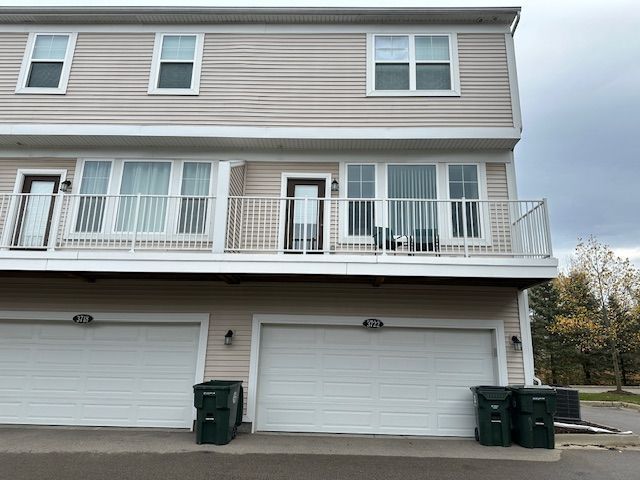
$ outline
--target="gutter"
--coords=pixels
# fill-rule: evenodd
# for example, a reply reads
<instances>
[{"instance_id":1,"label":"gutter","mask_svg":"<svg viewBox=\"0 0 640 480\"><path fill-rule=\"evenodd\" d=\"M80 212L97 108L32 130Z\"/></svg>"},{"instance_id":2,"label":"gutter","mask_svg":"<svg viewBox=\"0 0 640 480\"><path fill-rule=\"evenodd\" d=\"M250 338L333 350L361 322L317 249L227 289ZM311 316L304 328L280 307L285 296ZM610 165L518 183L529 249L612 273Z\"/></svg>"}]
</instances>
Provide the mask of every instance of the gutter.
<instances>
[{"instance_id":1,"label":"gutter","mask_svg":"<svg viewBox=\"0 0 640 480\"><path fill-rule=\"evenodd\" d=\"M521 13L519 9L516 14L515 19L510 29L512 37L514 36L519 23L521 17Z\"/></svg>"}]
</instances>

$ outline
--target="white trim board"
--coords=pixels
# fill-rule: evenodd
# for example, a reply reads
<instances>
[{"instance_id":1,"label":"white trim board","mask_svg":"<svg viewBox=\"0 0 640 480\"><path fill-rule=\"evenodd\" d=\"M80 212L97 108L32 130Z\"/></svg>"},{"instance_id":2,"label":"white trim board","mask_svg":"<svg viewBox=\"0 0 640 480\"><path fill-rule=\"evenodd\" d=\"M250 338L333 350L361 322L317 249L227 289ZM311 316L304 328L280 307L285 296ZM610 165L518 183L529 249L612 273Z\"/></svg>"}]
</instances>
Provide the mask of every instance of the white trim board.
<instances>
[{"instance_id":1,"label":"white trim board","mask_svg":"<svg viewBox=\"0 0 640 480\"><path fill-rule=\"evenodd\" d=\"M247 405L247 413L245 421L252 422L252 431L255 432L257 402L258 394L257 390L259 369L261 330L262 324L288 324L318 326L322 325L339 326L356 326L361 325L363 320L369 317L365 315L359 316L267 314L253 314L250 359ZM385 328L427 328L489 330L493 331L497 357L496 361L498 382L502 385L508 385L508 375L506 349L507 340L505 336L504 322L498 320L436 319L405 317L384 317L378 317L384 322Z\"/></svg>"},{"instance_id":2,"label":"white trim board","mask_svg":"<svg viewBox=\"0 0 640 480\"><path fill-rule=\"evenodd\" d=\"M238 254L188 253L175 252L163 253L116 251L57 251L49 252L0 250L0 270L12 271L89 272L170 273L273 274L362 275L419 277L488 278L527 278L548 279L557 277L557 258L542 259L498 258L430 257L382 255L308 255Z\"/></svg>"},{"instance_id":3,"label":"white trim board","mask_svg":"<svg viewBox=\"0 0 640 480\"><path fill-rule=\"evenodd\" d=\"M178 125L95 124L55 124L20 123L0 125L0 135L51 135L67 137L72 136L88 136L107 137L111 136L134 137L217 138L277 139L289 138L323 140L387 140L496 139L520 140L520 130L514 127L345 127L274 127L228 126Z\"/></svg>"},{"instance_id":4,"label":"white trim board","mask_svg":"<svg viewBox=\"0 0 640 480\"><path fill-rule=\"evenodd\" d=\"M491 33L510 34L510 25L470 24L432 24L428 25L378 24L325 25L321 24L262 24L211 24L207 25L169 24L155 24L135 25L119 24L109 25L87 24L73 24L73 31L81 33L155 33L159 31L172 33L177 32L200 33L236 33L240 34L251 33L273 34L338 33L383 33L392 32L441 33L453 31L457 33ZM22 33L45 31L50 32L66 32L70 30L70 24L6 24L2 26L3 32Z\"/></svg>"}]
</instances>

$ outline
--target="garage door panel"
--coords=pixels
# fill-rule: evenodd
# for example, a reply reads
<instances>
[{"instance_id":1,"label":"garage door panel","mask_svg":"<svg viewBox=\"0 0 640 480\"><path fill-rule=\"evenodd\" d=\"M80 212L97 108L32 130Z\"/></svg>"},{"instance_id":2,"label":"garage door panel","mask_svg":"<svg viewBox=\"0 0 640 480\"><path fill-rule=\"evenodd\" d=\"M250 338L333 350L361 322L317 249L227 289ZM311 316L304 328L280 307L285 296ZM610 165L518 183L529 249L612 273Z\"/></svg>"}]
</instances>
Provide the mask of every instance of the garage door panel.
<instances>
[{"instance_id":1,"label":"garage door panel","mask_svg":"<svg viewBox=\"0 0 640 480\"><path fill-rule=\"evenodd\" d=\"M400 428L403 433L414 432L431 429L432 427L432 415L424 412L415 412L398 411L394 412L380 412L380 428L388 433L389 431L398 432Z\"/></svg>"},{"instance_id":2,"label":"garage door panel","mask_svg":"<svg viewBox=\"0 0 640 480\"><path fill-rule=\"evenodd\" d=\"M88 329L88 325L77 325L73 324L69 325L57 322L56 328L49 328L49 326L41 324L37 331L37 338L44 341L49 340L62 339L66 341L82 341L87 339L89 330Z\"/></svg>"},{"instance_id":3,"label":"garage door panel","mask_svg":"<svg viewBox=\"0 0 640 480\"><path fill-rule=\"evenodd\" d=\"M35 364L44 364L52 367L74 365L82 365L85 360L85 351L81 348L71 348L67 349L61 348L50 349L42 348L37 351L35 360Z\"/></svg>"},{"instance_id":4,"label":"garage door panel","mask_svg":"<svg viewBox=\"0 0 640 480\"><path fill-rule=\"evenodd\" d=\"M338 400L345 399L366 401L370 399L374 392L374 386L370 383L363 382L359 383L351 381L324 381L322 384L322 393L324 397L330 400Z\"/></svg>"},{"instance_id":5,"label":"garage door panel","mask_svg":"<svg viewBox=\"0 0 640 480\"><path fill-rule=\"evenodd\" d=\"M137 381L133 378L127 377L87 376L86 381L85 392L89 394L93 393L98 394L102 394L109 391L112 394L122 394L129 395L136 390Z\"/></svg>"},{"instance_id":6,"label":"garage door panel","mask_svg":"<svg viewBox=\"0 0 640 480\"><path fill-rule=\"evenodd\" d=\"M29 362L32 356L32 352L28 349L18 347L2 346L3 342L7 344L14 343L8 338L4 339L0 338L0 363L7 368L10 364L19 365Z\"/></svg>"},{"instance_id":7,"label":"garage door panel","mask_svg":"<svg viewBox=\"0 0 640 480\"><path fill-rule=\"evenodd\" d=\"M55 393L65 393L78 391L82 384L82 379L80 375L74 374L75 375L39 376L36 375L31 377L31 385L30 389L32 392L44 394Z\"/></svg>"},{"instance_id":8,"label":"garage door panel","mask_svg":"<svg viewBox=\"0 0 640 480\"><path fill-rule=\"evenodd\" d=\"M439 331L434 334L434 351L446 351L452 347L465 347L465 351L471 353L478 352L483 353L491 344L491 338L488 336L479 336L476 330L458 330L454 332L450 331Z\"/></svg>"},{"instance_id":9,"label":"garage door panel","mask_svg":"<svg viewBox=\"0 0 640 480\"><path fill-rule=\"evenodd\" d=\"M300 427L314 427L316 424L316 414L315 410L308 408L297 408L293 405L285 409L279 408L270 408L269 406L265 406L264 413L265 418L264 419L265 425L274 428L281 426L285 428ZM310 430L301 430L305 432Z\"/></svg>"},{"instance_id":10,"label":"garage door panel","mask_svg":"<svg viewBox=\"0 0 640 480\"><path fill-rule=\"evenodd\" d=\"M416 373L418 374L431 371L433 367L431 358L424 356L420 357L412 356L379 356L379 372L384 373L396 374L399 373Z\"/></svg>"},{"instance_id":11,"label":"garage door panel","mask_svg":"<svg viewBox=\"0 0 640 480\"><path fill-rule=\"evenodd\" d=\"M91 366L100 366L104 368L106 366L118 367L125 366L137 366L140 360L139 351L135 350L115 349L109 349L98 347L94 350L89 351L87 360Z\"/></svg>"},{"instance_id":12,"label":"garage door panel","mask_svg":"<svg viewBox=\"0 0 640 480\"><path fill-rule=\"evenodd\" d=\"M295 379L284 381L273 379L264 382L262 394L266 399L277 398L306 397L313 399L317 394L317 381L307 381L303 379Z\"/></svg>"},{"instance_id":13,"label":"garage door panel","mask_svg":"<svg viewBox=\"0 0 640 480\"><path fill-rule=\"evenodd\" d=\"M300 371L304 374L304 370L314 370L318 364L314 355L310 355L309 352L289 353L282 353L274 350L271 355L266 355L265 366L267 368L275 373L279 370L291 373Z\"/></svg>"},{"instance_id":14,"label":"garage door panel","mask_svg":"<svg viewBox=\"0 0 640 480\"><path fill-rule=\"evenodd\" d=\"M57 322L0 321L0 333L16 331L20 342L11 339L12 335L0 336L0 360L8 357L17 361L3 361L0 373L0 396L4 405L0 413L0 422L34 424L184 427L190 427L192 420L192 386L194 382L200 326L196 324L176 324L94 323L87 325ZM25 338L28 331L32 337Z\"/></svg>"},{"instance_id":15,"label":"garage door panel","mask_svg":"<svg viewBox=\"0 0 640 480\"><path fill-rule=\"evenodd\" d=\"M321 351L318 352L321 356L321 365L323 370L332 374L345 375L358 374L370 371L372 365L373 357L370 355L352 354L348 354L340 352L326 351Z\"/></svg>"},{"instance_id":16,"label":"garage door panel","mask_svg":"<svg viewBox=\"0 0 640 480\"><path fill-rule=\"evenodd\" d=\"M383 400L404 402L417 400L424 401L430 400L430 392L431 390L428 384L419 384L417 385L403 384L399 382L394 384L382 383L379 384L379 400Z\"/></svg>"},{"instance_id":17,"label":"garage door panel","mask_svg":"<svg viewBox=\"0 0 640 480\"><path fill-rule=\"evenodd\" d=\"M491 331L385 328L377 330L366 330L359 327L331 327L313 326L285 327L288 333L287 344L274 347L270 340L280 342L279 326L263 326L258 378L256 424L257 430L278 431L469 436L473 434L474 416L469 385L495 382ZM312 339L316 343L304 345L295 341L296 331L304 339ZM337 339L343 339L336 349ZM287 367L288 361L296 365Z\"/></svg>"},{"instance_id":18,"label":"garage door panel","mask_svg":"<svg viewBox=\"0 0 640 480\"><path fill-rule=\"evenodd\" d=\"M325 428L335 429L339 430L339 433L348 432L352 431L356 428L365 433L372 429L374 415L372 412L362 411L362 409L357 409L355 406L351 408L343 408L339 409L333 408L326 408L321 410L322 418L324 419L323 424Z\"/></svg>"},{"instance_id":19,"label":"garage door panel","mask_svg":"<svg viewBox=\"0 0 640 480\"><path fill-rule=\"evenodd\" d=\"M375 337L372 335L363 334L362 330L344 330L328 329L323 331L323 340L324 345L347 345L351 347L366 346L372 346Z\"/></svg>"}]
</instances>

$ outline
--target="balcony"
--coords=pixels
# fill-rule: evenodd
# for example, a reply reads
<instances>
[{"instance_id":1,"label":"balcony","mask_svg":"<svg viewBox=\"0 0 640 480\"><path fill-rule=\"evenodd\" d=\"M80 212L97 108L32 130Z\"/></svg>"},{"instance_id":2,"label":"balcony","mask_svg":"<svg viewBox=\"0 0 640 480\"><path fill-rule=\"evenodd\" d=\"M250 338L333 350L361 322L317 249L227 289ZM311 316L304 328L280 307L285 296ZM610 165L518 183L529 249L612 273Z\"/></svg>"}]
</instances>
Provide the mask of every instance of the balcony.
<instances>
[{"instance_id":1,"label":"balcony","mask_svg":"<svg viewBox=\"0 0 640 480\"><path fill-rule=\"evenodd\" d=\"M543 278L553 275L557 264L552 254L546 201L516 201L456 200L251 197L247 196L199 197L141 195L84 195L59 193L53 195L31 194L0 194L0 264L10 270L142 271L288 274L380 275L470 277L509 277Z\"/></svg>"}]
</instances>

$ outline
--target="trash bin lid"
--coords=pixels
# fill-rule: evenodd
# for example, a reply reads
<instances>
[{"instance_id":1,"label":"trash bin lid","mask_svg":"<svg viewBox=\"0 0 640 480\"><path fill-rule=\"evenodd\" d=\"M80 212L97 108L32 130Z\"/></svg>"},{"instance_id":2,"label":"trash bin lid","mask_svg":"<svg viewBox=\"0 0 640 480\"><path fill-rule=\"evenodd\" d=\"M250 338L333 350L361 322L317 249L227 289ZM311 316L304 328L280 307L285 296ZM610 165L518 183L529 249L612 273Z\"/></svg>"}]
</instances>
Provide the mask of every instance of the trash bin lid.
<instances>
[{"instance_id":1,"label":"trash bin lid","mask_svg":"<svg viewBox=\"0 0 640 480\"><path fill-rule=\"evenodd\" d=\"M213 390L211 389L220 390L228 390L232 388L235 388L243 383L241 381L225 380L211 380L193 386L194 390Z\"/></svg>"}]
</instances>

